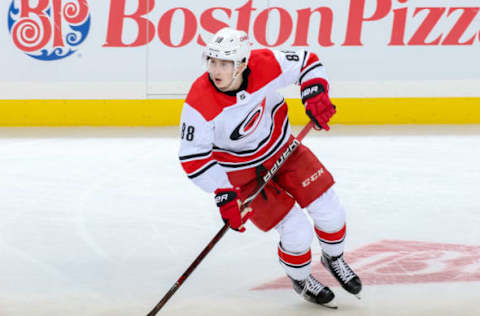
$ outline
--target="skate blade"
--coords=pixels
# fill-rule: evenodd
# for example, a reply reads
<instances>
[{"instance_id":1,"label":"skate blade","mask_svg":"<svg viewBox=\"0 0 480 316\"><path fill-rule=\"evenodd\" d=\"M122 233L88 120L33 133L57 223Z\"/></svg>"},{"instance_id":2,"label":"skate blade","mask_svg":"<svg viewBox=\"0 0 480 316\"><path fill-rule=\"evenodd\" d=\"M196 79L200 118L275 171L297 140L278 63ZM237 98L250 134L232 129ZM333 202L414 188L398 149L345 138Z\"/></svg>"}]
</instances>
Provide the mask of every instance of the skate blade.
<instances>
[{"instance_id":1,"label":"skate blade","mask_svg":"<svg viewBox=\"0 0 480 316\"><path fill-rule=\"evenodd\" d=\"M338 309L338 307L335 303L331 302L323 304L321 304L321 306L331 309L336 309L334 310Z\"/></svg>"},{"instance_id":2,"label":"skate blade","mask_svg":"<svg viewBox=\"0 0 480 316\"><path fill-rule=\"evenodd\" d=\"M354 295L357 299L361 300L361 298L360 294L354 294Z\"/></svg>"}]
</instances>

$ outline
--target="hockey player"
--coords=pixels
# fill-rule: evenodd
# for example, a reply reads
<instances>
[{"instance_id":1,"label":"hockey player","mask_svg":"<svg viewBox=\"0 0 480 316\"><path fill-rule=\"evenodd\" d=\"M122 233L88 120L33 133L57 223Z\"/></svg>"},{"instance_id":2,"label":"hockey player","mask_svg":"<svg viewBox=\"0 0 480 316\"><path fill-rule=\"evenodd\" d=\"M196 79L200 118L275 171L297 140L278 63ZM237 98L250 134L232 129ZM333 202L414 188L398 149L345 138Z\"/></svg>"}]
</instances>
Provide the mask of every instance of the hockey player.
<instances>
[{"instance_id":1,"label":"hockey player","mask_svg":"<svg viewBox=\"0 0 480 316\"><path fill-rule=\"evenodd\" d=\"M324 67L314 53L302 50L284 52L267 49L251 50L246 32L225 28L215 34L213 38L207 45L202 56L207 65L207 71L194 82L184 104L181 120L181 147L179 153L181 164L188 177L197 185L207 192L213 193L222 218L234 230L245 232L244 224L249 218L260 230L267 231L273 228L279 233L278 257L281 265L292 282L293 288L307 300L319 304L328 304L334 297L334 293L311 275L311 244L315 233L322 248L321 262L347 291L356 295L361 291L361 281L345 261L343 255L346 230L344 209L332 187L334 182L331 174L307 147L300 145L288 159L273 179L250 205L245 214L241 214L241 201L253 193L257 186L258 180L271 167L293 138L289 125L287 104L284 99L276 90L291 84L299 85L306 112L319 128L329 130L328 122L336 111L329 98L329 85ZM313 228L305 212L299 208L305 208L314 222Z\"/></svg>"}]
</instances>

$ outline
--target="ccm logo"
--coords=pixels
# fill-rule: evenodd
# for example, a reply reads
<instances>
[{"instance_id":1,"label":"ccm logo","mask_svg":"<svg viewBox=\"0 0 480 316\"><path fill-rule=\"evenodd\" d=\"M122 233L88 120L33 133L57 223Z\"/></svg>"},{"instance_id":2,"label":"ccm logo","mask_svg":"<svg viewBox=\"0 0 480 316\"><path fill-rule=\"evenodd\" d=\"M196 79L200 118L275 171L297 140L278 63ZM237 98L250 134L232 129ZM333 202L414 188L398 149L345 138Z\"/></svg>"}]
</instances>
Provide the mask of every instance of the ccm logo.
<instances>
[{"instance_id":1,"label":"ccm logo","mask_svg":"<svg viewBox=\"0 0 480 316\"><path fill-rule=\"evenodd\" d=\"M315 181L324 173L324 169L322 168L321 168L308 178L306 179L302 182L302 186L305 187L309 186L311 183Z\"/></svg>"}]
</instances>

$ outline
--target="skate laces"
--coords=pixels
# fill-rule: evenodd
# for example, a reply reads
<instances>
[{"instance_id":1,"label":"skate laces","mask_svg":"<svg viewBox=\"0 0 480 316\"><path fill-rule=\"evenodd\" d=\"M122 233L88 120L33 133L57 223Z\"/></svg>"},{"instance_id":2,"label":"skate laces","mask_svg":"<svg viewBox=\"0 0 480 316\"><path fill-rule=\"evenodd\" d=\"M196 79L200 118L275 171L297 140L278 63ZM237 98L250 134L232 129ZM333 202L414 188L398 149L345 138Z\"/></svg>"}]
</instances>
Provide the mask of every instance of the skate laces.
<instances>
[{"instance_id":1,"label":"skate laces","mask_svg":"<svg viewBox=\"0 0 480 316\"><path fill-rule=\"evenodd\" d=\"M324 287L324 285L322 284L311 275L309 275L307 279L305 281L305 286L302 294L306 292L307 290L311 292L315 295L318 295L320 292Z\"/></svg>"},{"instance_id":2,"label":"skate laces","mask_svg":"<svg viewBox=\"0 0 480 316\"><path fill-rule=\"evenodd\" d=\"M341 278L344 283L346 283L356 276L355 275L355 274L351 269L345 262L342 257L340 257L335 260L330 261L330 265L331 265L336 275L337 275Z\"/></svg>"}]
</instances>

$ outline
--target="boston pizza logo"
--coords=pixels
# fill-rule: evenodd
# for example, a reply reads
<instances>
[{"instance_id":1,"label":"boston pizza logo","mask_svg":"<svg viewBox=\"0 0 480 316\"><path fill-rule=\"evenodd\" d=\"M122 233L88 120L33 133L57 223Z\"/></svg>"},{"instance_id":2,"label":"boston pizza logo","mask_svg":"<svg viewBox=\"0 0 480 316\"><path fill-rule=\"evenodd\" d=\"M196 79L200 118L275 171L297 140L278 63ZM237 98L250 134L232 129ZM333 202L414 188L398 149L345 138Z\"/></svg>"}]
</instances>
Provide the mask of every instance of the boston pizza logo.
<instances>
[{"instance_id":1,"label":"boston pizza logo","mask_svg":"<svg viewBox=\"0 0 480 316\"><path fill-rule=\"evenodd\" d=\"M8 11L8 28L16 47L32 58L45 61L49 61L62 59L72 55L77 51L78 46L84 42L89 32L91 20L87 0L13 0Z\"/></svg>"}]
</instances>

